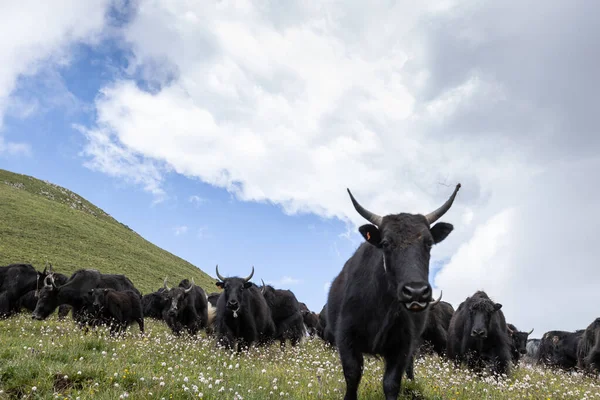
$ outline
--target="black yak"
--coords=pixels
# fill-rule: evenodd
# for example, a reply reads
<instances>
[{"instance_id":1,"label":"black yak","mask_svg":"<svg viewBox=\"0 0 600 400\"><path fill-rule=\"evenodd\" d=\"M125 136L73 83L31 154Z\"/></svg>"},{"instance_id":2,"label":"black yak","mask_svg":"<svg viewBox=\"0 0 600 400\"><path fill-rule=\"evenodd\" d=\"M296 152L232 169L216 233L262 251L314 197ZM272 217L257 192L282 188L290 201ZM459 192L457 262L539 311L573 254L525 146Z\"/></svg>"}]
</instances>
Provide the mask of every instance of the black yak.
<instances>
[{"instance_id":1,"label":"black yak","mask_svg":"<svg viewBox=\"0 0 600 400\"><path fill-rule=\"evenodd\" d=\"M207 299L204 290L195 284L192 279L191 283L186 279L182 280L178 287L169 288L167 285L167 277L164 281L165 294L167 305L163 310L163 318L172 331L176 335L180 335L181 331L185 329L190 335L196 335L199 330L207 326L208 320Z\"/></svg>"},{"instance_id":2,"label":"black yak","mask_svg":"<svg viewBox=\"0 0 600 400\"><path fill-rule=\"evenodd\" d=\"M445 355L447 344L448 329L452 317L454 313L454 309L450 303L441 300L439 303L432 307L430 309L429 313L423 334L421 336L422 343L420 347L420 352L425 354L434 352L441 356Z\"/></svg>"},{"instance_id":3,"label":"black yak","mask_svg":"<svg viewBox=\"0 0 600 400\"><path fill-rule=\"evenodd\" d=\"M103 274L96 270L88 269L80 269L73 273L65 284L58 286L53 275L49 274L44 280L44 285L39 294L39 298L31 318L39 320L46 319L59 305L66 304L72 306L72 314L73 318L80 326L95 321L93 308L91 299L89 295L89 290L97 288L111 288L118 291L131 290L135 292L141 299L141 293L135 287L129 278L123 275L117 274Z\"/></svg>"},{"instance_id":4,"label":"black yak","mask_svg":"<svg viewBox=\"0 0 600 400\"><path fill-rule=\"evenodd\" d=\"M467 366L477 372L481 371L485 365L489 367L492 373L509 375L511 363L511 340L508 334L506 323L501 304L493 302L484 291L478 291L469 297L458 307L451 320L448 332L447 356L457 364L465 361Z\"/></svg>"},{"instance_id":5,"label":"black yak","mask_svg":"<svg viewBox=\"0 0 600 400\"><path fill-rule=\"evenodd\" d=\"M275 289L272 285L267 285L261 280L263 284L261 291L271 311L271 316L276 328L274 339L279 340L282 347L284 347L286 340L290 340L291 345L295 346L299 344L306 333L303 317L300 310L300 306L295 295L289 290Z\"/></svg>"},{"instance_id":6,"label":"black yak","mask_svg":"<svg viewBox=\"0 0 600 400\"><path fill-rule=\"evenodd\" d=\"M111 288L96 288L89 291L92 300L92 305L102 320L110 326L111 334L118 333L124 333L128 326L137 321L139 327L140 333L144 334L144 321L141 300L139 293L131 290L117 291Z\"/></svg>"},{"instance_id":7,"label":"black yak","mask_svg":"<svg viewBox=\"0 0 600 400\"><path fill-rule=\"evenodd\" d=\"M578 345L578 368L589 374L596 374L600 369L600 318L596 318L585 330Z\"/></svg>"},{"instance_id":8,"label":"black yak","mask_svg":"<svg viewBox=\"0 0 600 400\"><path fill-rule=\"evenodd\" d=\"M546 332L541 339L538 352L537 364L546 366L552 368L557 368L569 371L576 369L578 359L577 352L580 340L585 330L581 329L574 332L553 330Z\"/></svg>"},{"instance_id":9,"label":"black yak","mask_svg":"<svg viewBox=\"0 0 600 400\"><path fill-rule=\"evenodd\" d=\"M424 330L430 305L440 301L432 299L432 290L428 281L430 253L432 247L445 239L453 229L452 225L444 222L434 223L449 210L460 187L459 183L450 198L438 209L427 215L402 213L380 216L367 210L358 203L348 189L348 193L356 211L371 224L362 225L359 230L365 240L345 264L342 270L332 282L327 299L327 319L326 336L331 335L340 356L346 383L345 400L355 400L362 375L363 353L382 356L386 364L383 380L383 389L387 400L397 399L401 386L402 377L413 356L415 349Z\"/></svg>"},{"instance_id":10,"label":"black yak","mask_svg":"<svg viewBox=\"0 0 600 400\"><path fill-rule=\"evenodd\" d=\"M514 364L518 364L522 355L527 355L527 344L528 336L533 332L533 328L528 332L522 332L517 329L513 324L508 323L507 328L509 335L511 339L511 354L512 360Z\"/></svg>"},{"instance_id":11,"label":"black yak","mask_svg":"<svg viewBox=\"0 0 600 400\"><path fill-rule=\"evenodd\" d=\"M237 339L237 351L241 352L243 348L248 348L254 343L261 345L270 343L275 335L275 326L271 315L271 311L264 297L257 286L249 282L254 274L254 266L250 275L246 278L232 277L226 278L220 275L217 264L216 273L219 280L215 285L223 290L217 304L216 328L217 334L217 342L226 348L232 349Z\"/></svg>"}]
</instances>

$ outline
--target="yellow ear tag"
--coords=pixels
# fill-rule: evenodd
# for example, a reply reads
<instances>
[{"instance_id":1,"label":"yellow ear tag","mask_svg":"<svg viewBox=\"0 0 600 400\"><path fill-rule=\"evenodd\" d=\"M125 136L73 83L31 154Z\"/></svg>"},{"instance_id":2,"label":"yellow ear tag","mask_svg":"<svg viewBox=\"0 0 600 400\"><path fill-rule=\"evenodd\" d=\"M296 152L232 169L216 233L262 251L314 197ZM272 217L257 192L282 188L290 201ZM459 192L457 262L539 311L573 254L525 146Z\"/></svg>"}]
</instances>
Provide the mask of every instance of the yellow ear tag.
<instances>
[{"instance_id":1,"label":"yellow ear tag","mask_svg":"<svg viewBox=\"0 0 600 400\"><path fill-rule=\"evenodd\" d=\"M367 240L370 240L370 234L371 233L367 232Z\"/></svg>"}]
</instances>

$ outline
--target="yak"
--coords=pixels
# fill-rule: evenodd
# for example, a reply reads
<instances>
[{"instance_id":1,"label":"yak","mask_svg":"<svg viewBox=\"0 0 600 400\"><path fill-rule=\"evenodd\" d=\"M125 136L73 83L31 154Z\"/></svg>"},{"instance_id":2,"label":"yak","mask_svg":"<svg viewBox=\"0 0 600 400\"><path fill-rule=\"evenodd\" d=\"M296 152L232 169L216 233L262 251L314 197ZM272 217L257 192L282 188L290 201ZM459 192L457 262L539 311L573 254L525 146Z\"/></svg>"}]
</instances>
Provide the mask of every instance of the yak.
<instances>
[{"instance_id":1,"label":"yak","mask_svg":"<svg viewBox=\"0 0 600 400\"><path fill-rule=\"evenodd\" d=\"M287 339L289 339L292 346L298 345L306 334L303 317L301 313L300 306L294 293L289 290L275 289L272 285L267 285L261 280L263 285L261 291L271 311L271 316L274 323L276 331L274 339L280 341L281 347L284 347Z\"/></svg>"},{"instance_id":2,"label":"yak","mask_svg":"<svg viewBox=\"0 0 600 400\"><path fill-rule=\"evenodd\" d=\"M37 290L38 277L41 275L46 276L46 267L43 272L36 271L34 267L30 264L11 264L6 266L0 266L0 318L6 318L13 314L17 309L20 298L29 292Z\"/></svg>"},{"instance_id":3,"label":"yak","mask_svg":"<svg viewBox=\"0 0 600 400\"><path fill-rule=\"evenodd\" d=\"M522 332L517 329L513 324L508 323L507 328L509 335L511 339L511 355L513 363L516 365L519 363L521 356L527 354L527 344L528 336L533 332L533 328L528 332Z\"/></svg>"},{"instance_id":4,"label":"yak","mask_svg":"<svg viewBox=\"0 0 600 400\"><path fill-rule=\"evenodd\" d=\"M321 310L319 314L319 319L317 327L317 335L325 342L333 346L334 345L334 341L333 335L329 335L331 342L327 336L327 304L325 304Z\"/></svg>"},{"instance_id":5,"label":"yak","mask_svg":"<svg viewBox=\"0 0 600 400\"><path fill-rule=\"evenodd\" d=\"M96 288L89 291L93 306L97 313L110 328L111 334L116 334L124 333L129 325L137 321L139 327L140 333L144 334L144 324L143 311L139 292L135 292L131 290L117 291L111 288Z\"/></svg>"},{"instance_id":6,"label":"yak","mask_svg":"<svg viewBox=\"0 0 600 400\"><path fill-rule=\"evenodd\" d=\"M541 339L528 339L526 345L526 354L524 357L525 362L532 364L535 364L537 361L539 353L539 348Z\"/></svg>"},{"instance_id":7,"label":"yak","mask_svg":"<svg viewBox=\"0 0 600 400\"><path fill-rule=\"evenodd\" d=\"M160 289L155 292L149 293L142 296L142 304L143 314L144 318L151 318L157 320L163 320L163 312L168 303L164 293L165 289L161 287Z\"/></svg>"},{"instance_id":8,"label":"yak","mask_svg":"<svg viewBox=\"0 0 600 400\"><path fill-rule=\"evenodd\" d=\"M186 279L182 280L178 287L169 288L167 285L167 277L164 281L165 296L167 305L163 310L163 318L169 327L175 335L180 335L181 331L185 329L191 335L196 335L199 330L205 328L208 322L207 309L207 300L206 295L203 289L195 284L193 278L191 283Z\"/></svg>"},{"instance_id":9,"label":"yak","mask_svg":"<svg viewBox=\"0 0 600 400\"><path fill-rule=\"evenodd\" d=\"M420 353L427 354L434 352L441 356L445 355L447 344L448 329L452 317L454 313L454 309L450 303L441 300L439 303L432 307L430 309L424 331L421 336L422 343L419 350Z\"/></svg>"},{"instance_id":10,"label":"yak","mask_svg":"<svg viewBox=\"0 0 600 400\"><path fill-rule=\"evenodd\" d=\"M241 352L243 348L249 348L252 344L265 345L271 342L275 334L275 325L272 318L270 308L258 287L249 281L254 274L254 266L250 275L244 278L236 277L224 278L219 272L217 264L216 273L219 280L215 285L223 290L217 304L216 327L218 344L228 349L232 349L237 340L237 351Z\"/></svg>"},{"instance_id":11,"label":"yak","mask_svg":"<svg viewBox=\"0 0 600 400\"><path fill-rule=\"evenodd\" d=\"M580 341L579 341L577 353L578 363L577 365L579 369L589 374L597 374L600 370L600 318L596 318L585 330Z\"/></svg>"},{"instance_id":12,"label":"yak","mask_svg":"<svg viewBox=\"0 0 600 400\"><path fill-rule=\"evenodd\" d=\"M579 343L585 330L581 329L574 332L553 330L545 333L540 340L539 351L537 359L537 364L546 366L552 368L558 368L567 371L571 371L576 368L578 359L577 354Z\"/></svg>"},{"instance_id":13,"label":"yak","mask_svg":"<svg viewBox=\"0 0 600 400\"><path fill-rule=\"evenodd\" d=\"M46 319L59 305L66 304L72 306L72 317L81 327L85 324L93 324L97 321L94 317L94 311L89 293L90 289L101 288L111 288L118 291L131 290L135 292L141 299L141 294L128 277L118 274L105 274L93 269L81 269L74 272L64 285L58 286L56 282L53 274L49 274L44 280L44 285L40 291L39 298L32 316L33 319L42 320Z\"/></svg>"},{"instance_id":14,"label":"yak","mask_svg":"<svg viewBox=\"0 0 600 400\"><path fill-rule=\"evenodd\" d=\"M454 361L456 366L464 361L470 369L479 372L487 365L493 374L499 375L503 374L507 376L510 372L511 356L510 352L511 342L508 332L504 315L501 310L502 304L493 302L484 291L477 291L460 305L452 317L448 332L447 355L449 359Z\"/></svg>"},{"instance_id":15,"label":"yak","mask_svg":"<svg viewBox=\"0 0 600 400\"><path fill-rule=\"evenodd\" d=\"M401 386L402 377L412 358L420 337L424 330L430 305L441 301L432 299L432 288L428 281L430 253L433 246L443 241L453 229L452 225L444 222L434 223L449 210L460 187L459 183L450 198L440 207L427 215L402 213L380 216L366 209L357 202L351 192L347 190L355 210L370 223L360 226L358 230L365 240L345 263L341 271L334 279L330 287L327 300L327 320L326 335L332 338L340 356L346 384L345 400L356 400L364 362L363 354L382 356L386 364L383 380L383 390L387 400L397 399Z\"/></svg>"},{"instance_id":16,"label":"yak","mask_svg":"<svg viewBox=\"0 0 600 400\"><path fill-rule=\"evenodd\" d=\"M317 313L310 311L301 311L303 319L304 324L307 332L310 337L314 337L317 333L318 326L319 322L319 316Z\"/></svg>"}]
</instances>

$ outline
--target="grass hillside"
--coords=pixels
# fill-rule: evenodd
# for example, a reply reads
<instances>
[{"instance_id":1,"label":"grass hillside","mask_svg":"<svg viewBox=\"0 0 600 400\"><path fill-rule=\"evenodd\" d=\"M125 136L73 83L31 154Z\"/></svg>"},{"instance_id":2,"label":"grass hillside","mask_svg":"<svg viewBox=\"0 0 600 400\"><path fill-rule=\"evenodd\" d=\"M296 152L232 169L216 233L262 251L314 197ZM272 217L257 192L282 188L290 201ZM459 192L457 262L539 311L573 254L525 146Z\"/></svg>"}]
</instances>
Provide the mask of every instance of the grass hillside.
<instances>
[{"instance_id":1,"label":"grass hillside","mask_svg":"<svg viewBox=\"0 0 600 400\"><path fill-rule=\"evenodd\" d=\"M194 279L197 284L210 292L215 291L214 279L190 263L162 249L146 240L127 226L119 222L102 210L80 196L62 187L27 176L0 169L0 265L15 263L31 263L39 270L43 269L46 261L51 262L55 270L68 276L76 270L82 268L93 268L105 273L124 274L130 278L138 289L144 293L154 291L162 285L164 277L168 275L170 286L176 286L182 278Z\"/></svg>"}]
</instances>

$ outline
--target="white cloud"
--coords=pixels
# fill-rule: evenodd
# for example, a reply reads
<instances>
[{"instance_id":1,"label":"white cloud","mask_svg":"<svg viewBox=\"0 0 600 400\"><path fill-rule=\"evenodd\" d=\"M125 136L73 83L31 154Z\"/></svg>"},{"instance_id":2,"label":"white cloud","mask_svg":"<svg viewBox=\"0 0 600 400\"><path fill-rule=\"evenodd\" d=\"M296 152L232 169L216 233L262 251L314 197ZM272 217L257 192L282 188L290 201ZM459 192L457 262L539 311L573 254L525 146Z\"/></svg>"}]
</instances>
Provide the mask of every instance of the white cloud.
<instances>
[{"instance_id":1,"label":"white cloud","mask_svg":"<svg viewBox=\"0 0 600 400\"><path fill-rule=\"evenodd\" d=\"M293 278L289 276L283 276L281 279L272 281L268 280L264 282L268 285L272 285L276 288L285 288L290 286L297 285L302 283L302 280L300 279Z\"/></svg>"},{"instance_id":2,"label":"white cloud","mask_svg":"<svg viewBox=\"0 0 600 400\"><path fill-rule=\"evenodd\" d=\"M464 185L444 221L454 223L455 231L433 251L433 262L451 258L435 280L439 290L456 303L480 287L506 306L507 318L521 328L567 329L587 326L600 297L597 291L578 292L593 280L584 278L595 261L593 246L579 247L595 236L586 230L600 223L600 214L589 208L599 191L590 166L597 166L600 142L594 117L600 83L596 78L594 54L588 53L600 29L593 18L599 6L592 2L566 9L559 2L546 1L527 8L513 0L503 3L502 10L477 1L431 5L426 2L372 3L368 8L345 2L319 4L290 2L285 8L248 2L198 3L154 0L144 3L123 33L134 54L131 66L157 88L150 93L139 88L133 80L118 80L106 86L97 101L97 123L87 131L87 161L101 171L136 182L155 195L161 196L164 173L173 171L226 189L243 201L268 201L282 205L286 213L310 212L356 224L365 223L352 208L345 187L350 187L359 201L377 213L429 212L445 201L458 181ZM585 299L578 314L560 308L576 299ZM579 278L565 289L565 274ZM569 185L570 197L555 191ZM578 170L587 181L568 175ZM587 162L590 170L580 170L580 162ZM561 313L545 313L557 305ZM539 313L529 305L540 304ZM587 213L572 211L588 207Z\"/></svg>"},{"instance_id":3,"label":"white cloud","mask_svg":"<svg viewBox=\"0 0 600 400\"><path fill-rule=\"evenodd\" d=\"M6 142L2 136L0 136L0 155L6 154L11 155L24 155L31 156L31 149L30 145L26 143Z\"/></svg>"},{"instance_id":4,"label":"white cloud","mask_svg":"<svg viewBox=\"0 0 600 400\"><path fill-rule=\"evenodd\" d=\"M49 2L41 2L33 0L5 1L0 6L0 42L0 113L0 130L2 129L5 113L9 111L16 117L26 117L37 109L36 99L21 100L10 98L18 86L19 78L31 76L53 67L68 64L72 45L83 42L93 43L105 25L105 13L112 0L91 0L83 2L76 0L61 0ZM22 143L0 142L0 152L27 153L28 145Z\"/></svg>"},{"instance_id":5,"label":"white cloud","mask_svg":"<svg viewBox=\"0 0 600 400\"><path fill-rule=\"evenodd\" d=\"M174 228L174 232L176 236L179 236L184 234L187 233L188 229L188 227L184 225L180 226L178 226Z\"/></svg>"},{"instance_id":6,"label":"white cloud","mask_svg":"<svg viewBox=\"0 0 600 400\"><path fill-rule=\"evenodd\" d=\"M188 198L188 201L196 206L199 206L207 202L207 199L197 195L193 195Z\"/></svg>"}]
</instances>

